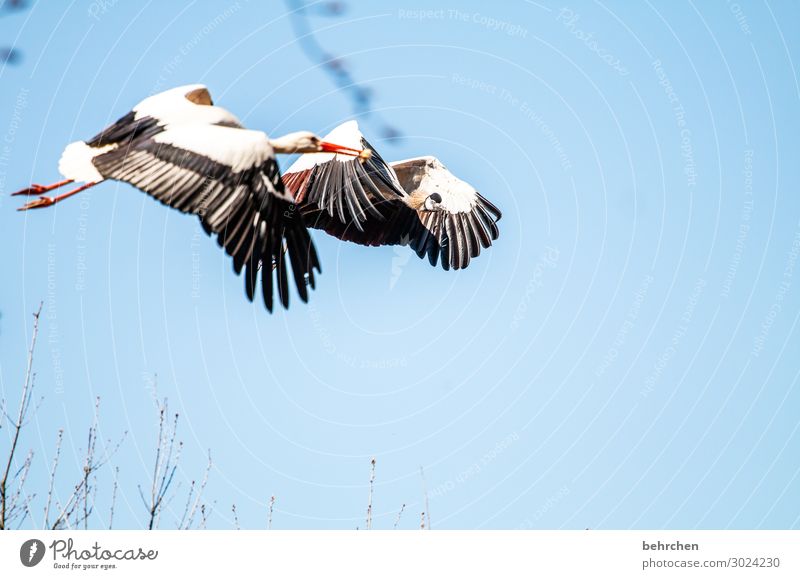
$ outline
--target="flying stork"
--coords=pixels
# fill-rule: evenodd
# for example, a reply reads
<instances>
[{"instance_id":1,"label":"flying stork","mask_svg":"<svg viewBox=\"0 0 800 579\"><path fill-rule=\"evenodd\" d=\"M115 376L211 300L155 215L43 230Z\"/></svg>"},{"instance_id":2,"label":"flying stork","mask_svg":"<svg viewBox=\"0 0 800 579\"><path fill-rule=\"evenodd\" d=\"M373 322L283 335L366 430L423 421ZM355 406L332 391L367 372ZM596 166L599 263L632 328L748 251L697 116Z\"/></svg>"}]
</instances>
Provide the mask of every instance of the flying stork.
<instances>
[{"instance_id":1,"label":"flying stork","mask_svg":"<svg viewBox=\"0 0 800 579\"><path fill-rule=\"evenodd\" d=\"M231 255L237 275L244 270L246 296L253 301L260 274L262 295L266 308L272 312L274 286L285 309L289 303L289 286L286 261L290 262L297 292L305 303L308 298L308 287L315 288L314 271L322 271L307 227L320 229L340 239L368 246L407 245L435 266L439 262L444 269L463 269L498 237L501 212L470 185L451 174L436 157L425 156L387 164L367 142L354 120L344 123L322 138L304 130L271 140L264 132L245 129L235 115L213 104L207 87L198 84L179 87L146 98L119 120L88 141L79 141L66 146L58 165L65 179L48 186L32 185L11 195L39 196L19 210L49 207L107 179L127 182L174 209L199 216L202 226ZM304 153L281 178L274 154ZM72 191L53 197L44 194L74 182L84 183Z\"/></svg>"},{"instance_id":2,"label":"flying stork","mask_svg":"<svg viewBox=\"0 0 800 579\"><path fill-rule=\"evenodd\" d=\"M185 213L197 214L207 233L216 235L219 243L231 257L237 274L244 269L246 294L250 301L254 299L262 262L272 264L261 273L263 299L268 310L272 312L274 284L283 307L289 307L289 289L285 253L290 263L298 293L303 302L308 300L307 285L314 287L314 270L320 271L317 255L309 234L291 196L283 187L275 154L326 152L357 158L362 162L369 158L369 150L357 150L327 142L306 130L271 140L264 132L245 129L235 116L223 108L214 105L207 87L197 84L178 87L146 98L124 116L90 140L71 143L65 149L59 161L59 170L66 179L48 186L32 185L11 195L39 195L19 210L27 210L51 206L107 179L127 182L167 205ZM75 189L54 197L43 195L73 182L85 183Z\"/></svg>"},{"instance_id":3,"label":"flying stork","mask_svg":"<svg viewBox=\"0 0 800 579\"><path fill-rule=\"evenodd\" d=\"M496 222L502 217L499 209L476 191L472 186L455 176L435 157L425 156L394 162L388 165L365 139L356 121L349 121L338 126L323 139L347 145L351 150L363 149L372 151L371 160L365 164L340 154L307 154L300 157L283 175L284 184L299 205L307 226L323 230L340 239L368 246L395 245L408 245L422 258L427 255L432 266L439 261L443 269L463 269L500 235Z\"/></svg>"}]
</instances>

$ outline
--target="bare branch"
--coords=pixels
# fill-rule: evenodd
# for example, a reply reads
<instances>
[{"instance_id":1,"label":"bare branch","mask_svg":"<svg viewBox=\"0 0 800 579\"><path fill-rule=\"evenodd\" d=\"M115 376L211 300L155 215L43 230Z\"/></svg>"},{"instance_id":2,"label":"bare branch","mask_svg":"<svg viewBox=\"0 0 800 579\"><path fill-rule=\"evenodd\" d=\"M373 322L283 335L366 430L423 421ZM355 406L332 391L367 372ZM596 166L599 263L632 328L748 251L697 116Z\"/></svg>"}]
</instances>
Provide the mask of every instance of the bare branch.
<instances>
[{"instance_id":1,"label":"bare branch","mask_svg":"<svg viewBox=\"0 0 800 579\"><path fill-rule=\"evenodd\" d=\"M14 10L19 10L25 8L27 3L23 0L2 0L0 3L0 14L8 13Z\"/></svg>"},{"instance_id":2,"label":"bare branch","mask_svg":"<svg viewBox=\"0 0 800 579\"><path fill-rule=\"evenodd\" d=\"M430 529L431 527L428 492L427 491L427 486L423 468L424 467L420 466L420 472L425 510L427 514L427 528Z\"/></svg>"},{"instance_id":3,"label":"bare branch","mask_svg":"<svg viewBox=\"0 0 800 579\"><path fill-rule=\"evenodd\" d=\"M380 118L380 114L374 110L373 103L374 94L371 90L357 81L342 58L335 56L322 47L316 37L309 20L309 10L311 6L306 0L286 0L290 11L290 21L300 48L311 61L317 62L333 81L351 101L355 114L377 123L384 138L389 139L401 139L401 133L395 128ZM346 5L342 2L327 2L323 4L316 3L312 6L326 8L329 15L338 15L344 11Z\"/></svg>"},{"instance_id":4,"label":"bare branch","mask_svg":"<svg viewBox=\"0 0 800 579\"><path fill-rule=\"evenodd\" d=\"M9 521L14 519L20 514L20 510L24 513L28 511L30 503L35 494L28 496L25 490L25 486L30 470L34 453L33 450L29 450L21 466L14 474L11 480L16 481L15 490L9 501L8 516ZM19 503L22 498L22 504Z\"/></svg>"},{"instance_id":5,"label":"bare branch","mask_svg":"<svg viewBox=\"0 0 800 579\"><path fill-rule=\"evenodd\" d=\"M22 0L0 0L0 17L8 15L14 12L25 8L27 3ZM21 58L21 54L19 50L11 47L0 47L0 65L7 63L10 64L17 64Z\"/></svg>"},{"instance_id":6,"label":"bare branch","mask_svg":"<svg viewBox=\"0 0 800 579\"><path fill-rule=\"evenodd\" d=\"M108 463L113 455L119 448L125 435L102 457L98 460L96 451L99 414L99 397L95 404L95 416L92 425L89 429L86 452L81 479L74 487L70 496L63 506L56 503L59 513L50 528L58 529L64 526L70 528L70 519L72 519L72 526L77 528L82 524L84 529L88 529L88 521L94 511L95 500L97 492L96 473L102 466ZM60 452L62 432L59 432L58 448L53 470L51 474L51 496L55 472ZM49 511L50 503L50 496L46 507ZM49 525L46 511L46 525ZM94 484L91 480L94 475Z\"/></svg>"},{"instance_id":7,"label":"bare branch","mask_svg":"<svg viewBox=\"0 0 800 579\"><path fill-rule=\"evenodd\" d=\"M271 530L272 528L273 512L276 499L275 495L272 495L270 499L269 505L268 516L268 530Z\"/></svg>"},{"instance_id":8,"label":"bare branch","mask_svg":"<svg viewBox=\"0 0 800 579\"><path fill-rule=\"evenodd\" d=\"M376 466L376 459L372 457L371 462L371 470L369 484L369 491L367 512L366 521L366 529L371 531L372 527L373 496L375 476Z\"/></svg>"},{"instance_id":9,"label":"bare branch","mask_svg":"<svg viewBox=\"0 0 800 579\"><path fill-rule=\"evenodd\" d=\"M89 429L86 454L83 470L84 475L83 492L83 518L84 530L88 529L88 519L90 511L89 504L89 500L90 488L89 479L95 469L94 459L96 446L100 397L97 397L95 403L95 411L92 425Z\"/></svg>"},{"instance_id":10,"label":"bare branch","mask_svg":"<svg viewBox=\"0 0 800 579\"><path fill-rule=\"evenodd\" d=\"M205 504L202 504L200 509L201 513L201 522L200 529L206 529L207 525L208 516L210 515L211 507L207 509ZM213 507L213 502L212 505Z\"/></svg>"},{"instance_id":11,"label":"bare branch","mask_svg":"<svg viewBox=\"0 0 800 579\"><path fill-rule=\"evenodd\" d=\"M405 508L407 504L403 503L398 513L394 523L393 528L394 529L396 530L398 526Z\"/></svg>"},{"instance_id":12,"label":"bare branch","mask_svg":"<svg viewBox=\"0 0 800 579\"><path fill-rule=\"evenodd\" d=\"M118 487L118 483L119 467L115 467L115 473L112 492L112 496L110 510L109 523L108 528L110 531L113 527L113 521L115 512L115 508L116 498Z\"/></svg>"},{"instance_id":13,"label":"bare branch","mask_svg":"<svg viewBox=\"0 0 800 579\"><path fill-rule=\"evenodd\" d=\"M4 530L9 521L7 512L8 504L7 490L8 477L11 470L22 427L24 423L29 406L34 384L33 379L33 365L35 345L38 334L40 314L44 303L40 302L38 310L34 314L34 319L31 343L29 350L25 378L16 420L11 426L14 432L7 460L0 483L0 530Z\"/></svg>"},{"instance_id":14,"label":"bare branch","mask_svg":"<svg viewBox=\"0 0 800 579\"><path fill-rule=\"evenodd\" d=\"M234 521L234 523L236 530L241 530L239 522L238 515L235 504L232 504L232 510Z\"/></svg>"},{"instance_id":15,"label":"bare branch","mask_svg":"<svg viewBox=\"0 0 800 579\"><path fill-rule=\"evenodd\" d=\"M193 503L187 517L186 509L185 511L178 528L188 529L192 528L195 516L207 484L211 468L212 468L212 460L210 450L208 452L208 460L203 479L200 485L197 489ZM192 494L195 487L195 481L192 482L186 506L188 511L189 504L192 502Z\"/></svg>"},{"instance_id":16,"label":"bare branch","mask_svg":"<svg viewBox=\"0 0 800 579\"><path fill-rule=\"evenodd\" d=\"M26 506L24 510L23 514L19 521L17 525L17 530L19 530L30 515L30 509ZM34 496L36 495L31 495L31 500Z\"/></svg>"},{"instance_id":17,"label":"bare branch","mask_svg":"<svg viewBox=\"0 0 800 579\"><path fill-rule=\"evenodd\" d=\"M56 472L60 457L63 439L63 429L59 429L57 437L56 450L51 470L46 504L44 514L44 524L45 528L50 528L49 521L49 511L52 503L55 481Z\"/></svg>"},{"instance_id":18,"label":"bare branch","mask_svg":"<svg viewBox=\"0 0 800 579\"><path fill-rule=\"evenodd\" d=\"M84 479L82 478L79 483L76 484L72 492L64 506L59 509L59 513L51 527L52 530L56 530L62 528L63 524L69 527L69 520L75 513L80 503L84 487ZM58 501L55 506L59 507Z\"/></svg>"},{"instance_id":19,"label":"bare branch","mask_svg":"<svg viewBox=\"0 0 800 579\"><path fill-rule=\"evenodd\" d=\"M145 500L140 486L140 493L147 507L149 516L148 529L152 530L158 527L163 509L172 499L168 499L165 504L165 499L172 485L180 457L183 442L178 442L176 447L176 435L179 415L176 413L171 424L166 419L168 408L166 397L159 408L159 424L155 463L154 468L149 503Z\"/></svg>"},{"instance_id":20,"label":"bare branch","mask_svg":"<svg viewBox=\"0 0 800 579\"><path fill-rule=\"evenodd\" d=\"M183 513L180 520L178 522L177 529L184 529L185 527L195 490L195 480L192 480L190 484L189 491L187 494L187 498Z\"/></svg>"}]
</instances>

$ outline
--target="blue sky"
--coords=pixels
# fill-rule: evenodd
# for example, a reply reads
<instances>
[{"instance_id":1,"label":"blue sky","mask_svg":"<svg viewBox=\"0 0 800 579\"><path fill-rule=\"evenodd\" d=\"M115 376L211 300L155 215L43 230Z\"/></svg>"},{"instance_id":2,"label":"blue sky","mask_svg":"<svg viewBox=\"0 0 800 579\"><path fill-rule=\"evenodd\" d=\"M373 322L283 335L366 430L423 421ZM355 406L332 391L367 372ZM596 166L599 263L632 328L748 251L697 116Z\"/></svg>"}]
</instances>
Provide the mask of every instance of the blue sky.
<instances>
[{"instance_id":1,"label":"blue sky","mask_svg":"<svg viewBox=\"0 0 800 579\"><path fill-rule=\"evenodd\" d=\"M78 473L96 396L101 397L101 439L127 438L98 480L98 527L107 516L114 466L121 474L115 526L139 529L145 519L136 485L149 485L157 427L153 387L180 415L179 437L185 442L174 511L191 479L201 478L209 448L214 462L205 496L213 506L209 526L230 529L234 502L242 527L264 528L269 497L276 495L275 528L353 528L364 525L371 457L377 457L373 526L391 529L403 504L399 528L418 528L426 486L433 528L796 528L800 526L799 337L800 252L798 40L799 7L793 2L526 2L504 3L351 2L340 17L313 16L319 43L345 60L355 77L373 91L375 109L406 136L399 144L382 141L379 123L362 120L362 129L387 160L433 153L504 212L499 242L462 272L435 270L405 249L357 247L314 233L324 270L310 303L271 315L248 302L227 258L190 218L164 208L127 185L108 182L50 210L20 214L8 193L33 182L55 181L60 151L71 140L90 137L152 92L198 81L248 125L275 135L304 128L323 133L353 116L351 102L296 45L283 3L229 2L39 4L0 19L0 39L24 53L18 66L0 68L0 224L4 282L0 287L0 389L14 403L22 380L32 315L40 300L45 302L36 367L41 405L21 444L35 451L31 487L44 488L58 428L66 429L59 494L64 499ZM41 505L35 502L34 525L41 522ZM161 526L172 527L174 516L167 511Z\"/></svg>"}]
</instances>

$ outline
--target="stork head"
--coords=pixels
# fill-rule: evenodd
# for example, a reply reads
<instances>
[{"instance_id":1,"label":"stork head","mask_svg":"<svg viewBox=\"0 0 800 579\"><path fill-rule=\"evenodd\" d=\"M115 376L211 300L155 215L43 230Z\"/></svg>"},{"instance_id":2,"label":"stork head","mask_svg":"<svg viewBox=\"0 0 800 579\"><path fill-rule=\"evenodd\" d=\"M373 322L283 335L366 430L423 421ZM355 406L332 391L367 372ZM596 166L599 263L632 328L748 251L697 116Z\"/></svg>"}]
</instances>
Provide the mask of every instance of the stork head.
<instances>
[{"instance_id":1,"label":"stork head","mask_svg":"<svg viewBox=\"0 0 800 579\"><path fill-rule=\"evenodd\" d=\"M313 133L308 131L301 131L291 133L270 141L272 146L276 153L284 154L305 153L332 153L358 157L365 160L371 156L371 151L367 149L361 150L343 146L324 141L319 137Z\"/></svg>"},{"instance_id":2,"label":"stork head","mask_svg":"<svg viewBox=\"0 0 800 579\"><path fill-rule=\"evenodd\" d=\"M410 196L408 203L414 210L423 209L427 211L444 211L454 213L468 212L472 210L478 193L471 185L452 174L436 157L426 156L392 163L392 168L395 172L402 187Z\"/></svg>"},{"instance_id":3,"label":"stork head","mask_svg":"<svg viewBox=\"0 0 800 579\"><path fill-rule=\"evenodd\" d=\"M433 211L437 209L442 202L442 197L439 193L435 192L426 197L424 201L424 209L428 211Z\"/></svg>"}]
</instances>

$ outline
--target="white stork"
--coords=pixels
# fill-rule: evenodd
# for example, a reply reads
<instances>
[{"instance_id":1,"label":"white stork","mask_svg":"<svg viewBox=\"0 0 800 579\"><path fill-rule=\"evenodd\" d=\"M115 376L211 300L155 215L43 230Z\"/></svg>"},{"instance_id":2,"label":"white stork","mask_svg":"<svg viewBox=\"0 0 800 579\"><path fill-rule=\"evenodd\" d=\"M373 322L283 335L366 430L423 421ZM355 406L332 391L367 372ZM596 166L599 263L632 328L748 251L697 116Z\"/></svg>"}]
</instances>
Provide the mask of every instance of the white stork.
<instances>
[{"instance_id":1,"label":"white stork","mask_svg":"<svg viewBox=\"0 0 800 579\"><path fill-rule=\"evenodd\" d=\"M336 153L303 155L283 175L284 184L300 207L307 226L323 230L340 239L370 246L391 245L409 245L422 259L426 254L434 267L438 260L444 269L461 269L467 267L471 259L478 256L482 247L488 249L500 234L496 223L501 217L501 212L467 183L457 178L435 157L425 156L386 164L361 134L356 121L349 121L334 129L323 139L344 144L351 150L372 150L371 158L363 162Z\"/></svg>"},{"instance_id":2,"label":"white stork","mask_svg":"<svg viewBox=\"0 0 800 579\"><path fill-rule=\"evenodd\" d=\"M34 185L13 194L41 196L19 209L26 210L51 206L107 179L123 181L131 184L165 204L182 212L198 215L206 232L217 236L219 243L233 259L235 272L245 271L245 286L248 299L253 300L261 269L263 299L268 310L272 312L274 284L284 308L289 306L289 292L285 253L290 261L297 290L302 300L307 301L307 284L314 288L313 269L320 270L315 248L291 195L284 190L274 153L308 153L325 152L358 158L361 163L370 157L370 151L337 145L323 140L309 132L297 132L272 140L264 132L245 129L233 114L213 104L207 88L198 84L179 87L146 98L119 120L88 141L75 142L66 147L59 162L59 170L66 179L48 186ZM73 182L85 183L66 193L53 197L43 195ZM262 261L274 266L261 268Z\"/></svg>"},{"instance_id":3,"label":"white stork","mask_svg":"<svg viewBox=\"0 0 800 579\"><path fill-rule=\"evenodd\" d=\"M437 158L427 156L386 164L363 137L355 120L344 123L322 139L309 132L297 132L272 140L264 132L245 129L233 114L213 104L206 86L188 85L151 96L134 107L132 111L91 139L67 145L58 166L66 179L48 186L33 185L12 195L39 195L19 210L47 207L108 179L126 181L170 207L197 215L208 235L214 234L231 257L237 274L244 270L247 299L254 300L260 270L262 294L267 309L272 312L274 285L285 308L289 302L287 255L300 299L308 301L307 285L314 288L314 270L320 271L317 255L306 226L321 229L337 238L365 245L410 245L421 258L427 255L433 266L439 261L444 269L461 269L499 237L500 211L468 184L451 174ZM281 178L275 153L304 153ZM53 198L43 195L75 181L85 184Z\"/></svg>"}]
</instances>

